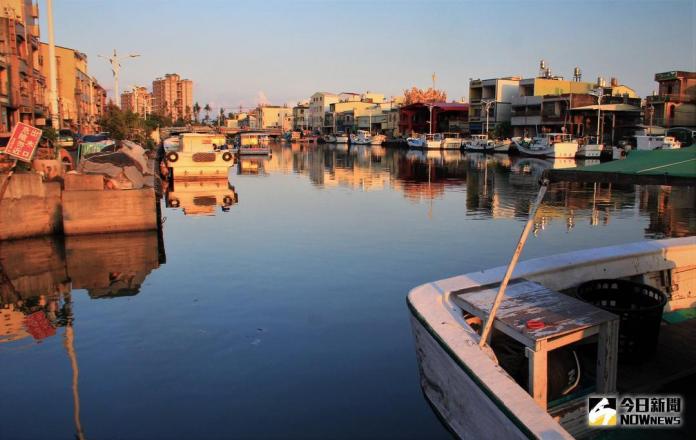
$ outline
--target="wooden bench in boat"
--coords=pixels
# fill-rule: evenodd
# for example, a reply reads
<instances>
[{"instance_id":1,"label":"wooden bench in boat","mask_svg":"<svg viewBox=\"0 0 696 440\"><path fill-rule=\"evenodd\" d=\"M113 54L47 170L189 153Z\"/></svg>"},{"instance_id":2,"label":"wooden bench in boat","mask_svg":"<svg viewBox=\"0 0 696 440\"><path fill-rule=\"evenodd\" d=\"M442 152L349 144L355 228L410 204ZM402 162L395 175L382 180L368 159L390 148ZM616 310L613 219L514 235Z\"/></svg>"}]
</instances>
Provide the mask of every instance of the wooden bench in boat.
<instances>
[{"instance_id":1,"label":"wooden bench in boat","mask_svg":"<svg viewBox=\"0 0 696 440\"><path fill-rule=\"evenodd\" d=\"M529 362L529 393L542 408L547 409L547 356L549 351L598 335L597 372L596 389L598 393L610 393L616 391L616 382L619 318L615 315L592 305L527 280L516 280L509 284L494 320L494 328L524 345ZM483 320L487 319L497 293L499 284L475 287L454 292L453 296L457 305L470 314ZM528 328L529 321L543 323L543 327Z\"/></svg>"}]
</instances>

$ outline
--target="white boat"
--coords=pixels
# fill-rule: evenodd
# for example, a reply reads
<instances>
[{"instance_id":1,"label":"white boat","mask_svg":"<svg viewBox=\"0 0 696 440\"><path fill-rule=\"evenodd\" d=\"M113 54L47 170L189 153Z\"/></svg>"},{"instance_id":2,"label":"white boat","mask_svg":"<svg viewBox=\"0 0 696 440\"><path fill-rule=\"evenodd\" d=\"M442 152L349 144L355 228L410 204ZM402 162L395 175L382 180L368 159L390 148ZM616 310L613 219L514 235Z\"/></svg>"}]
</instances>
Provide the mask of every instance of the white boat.
<instances>
[{"instance_id":1,"label":"white boat","mask_svg":"<svg viewBox=\"0 0 696 440\"><path fill-rule=\"evenodd\" d=\"M443 139L441 145L441 149L448 149L457 150L461 149L463 140L460 133L446 132L448 133L443 133Z\"/></svg>"},{"instance_id":2,"label":"white boat","mask_svg":"<svg viewBox=\"0 0 696 440\"><path fill-rule=\"evenodd\" d=\"M505 139L503 140L495 141L494 144L494 152L497 153L508 153L510 149L512 142L510 139Z\"/></svg>"},{"instance_id":3,"label":"white boat","mask_svg":"<svg viewBox=\"0 0 696 440\"><path fill-rule=\"evenodd\" d=\"M235 145L238 149L238 155L267 155L271 153L269 135L262 132L240 132L235 139Z\"/></svg>"},{"instance_id":4,"label":"white boat","mask_svg":"<svg viewBox=\"0 0 696 440\"><path fill-rule=\"evenodd\" d=\"M424 136L425 140L425 148L430 149L441 149L442 145L443 135L440 133L435 133L431 134L427 134Z\"/></svg>"},{"instance_id":5,"label":"white boat","mask_svg":"<svg viewBox=\"0 0 696 440\"><path fill-rule=\"evenodd\" d=\"M413 148L418 149L425 148L426 144L425 138L424 134L419 136L413 137L408 137L406 141L409 148Z\"/></svg>"},{"instance_id":6,"label":"white boat","mask_svg":"<svg viewBox=\"0 0 696 440\"><path fill-rule=\"evenodd\" d=\"M407 295L423 392L434 408L454 432L462 438L569 438L587 435L591 429L588 425L587 393L578 390L576 381L569 381L570 392L558 387L548 388L547 374L574 372L587 380L578 365L578 354L571 350L570 362L564 369L558 356L553 357L538 347L525 349L523 342L520 360L529 366L529 385L505 369L505 354L487 345L480 346L479 326L481 322L477 306L485 307L494 296L507 268L498 267L425 284L414 289ZM549 341L523 323L521 332L533 341L552 344L555 349L574 339L578 341L593 333L599 335L599 349L595 349L598 374L596 393L610 395L616 392L616 363L618 323L616 316L560 292L573 290L583 281L608 278L658 280L662 277L678 276L682 281L672 286L666 310L693 306L694 300L686 294L696 289L694 258L696 254L696 236L590 249L520 262L515 271L516 282L511 283L496 316L494 326L500 338L503 332L515 342L518 335L514 323L508 330L501 330L506 323L516 320L545 324L543 320L534 320L531 316L564 307L571 308L555 316L555 325L549 320L543 330L550 335L559 334ZM646 385L637 378L636 368L622 368L618 364L619 382ZM655 370L647 381L669 375L667 371ZM567 332L563 335L556 324L561 318ZM676 325L661 327L660 333L676 329ZM651 371L645 364L638 370ZM676 365L675 370L684 369L685 365ZM555 359L560 363L549 366ZM696 321L690 320L691 329ZM676 354L680 348L672 347Z\"/></svg>"},{"instance_id":7,"label":"white boat","mask_svg":"<svg viewBox=\"0 0 696 440\"><path fill-rule=\"evenodd\" d=\"M472 135L464 144L466 150L471 151L485 152L490 151L494 151L495 143L487 137L489 136L485 134L480 134L478 135Z\"/></svg>"},{"instance_id":8,"label":"white boat","mask_svg":"<svg viewBox=\"0 0 696 440\"><path fill-rule=\"evenodd\" d=\"M340 132L335 134L335 143L347 144L349 141L349 136L344 133L343 133Z\"/></svg>"},{"instance_id":9,"label":"white boat","mask_svg":"<svg viewBox=\"0 0 696 440\"><path fill-rule=\"evenodd\" d=\"M331 134L327 134L322 136L324 142L327 143L336 143L336 136L335 136Z\"/></svg>"},{"instance_id":10,"label":"white boat","mask_svg":"<svg viewBox=\"0 0 696 440\"><path fill-rule=\"evenodd\" d=\"M572 139L571 135L562 133L550 133L540 136L534 137L530 143L518 143L516 146L520 154L529 156L538 157L571 158L575 157L578 149L578 145L577 141Z\"/></svg>"},{"instance_id":11,"label":"white boat","mask_svg":"<svg viewBox=\"0 0 696 440\"><path fill-rule=\"evenodd\" d=\"M674 149L681 148L681 143L671 136L653 135L636 135L636 150L643 150L666 149Z\"/></svg>"},{"instance_id":12,"label":"white boat","mask_svg":"<svg viewBox=\"0 0 696 440\"><path fill-rule=\"evenodd\" d=\"M371 136L371 145L382 145L383 142L386 141L386 136L382 134L376 134Z\"/></svg>"},{"instance_id":13,"label":"white boat","mask_svg":"<svg viewBox=\"0 0 696 440\"><path fill-rule=\"evenodd\" d=\"M165 162L174 179L196 178L200 179L211 178L227 178L229 169L234 163L234 153L228 150L220 150L218 147L227 145L225 135L213 134L184 133L179 136L179 141L175 142L169 139L165 148Z\"/></svg>"},{"instance_id":14,"label":"white boat","mask_svg":"<svg viewBox=\"0 0 696 440\"><path fill-rule=\"evenodd\" d=\"M371 145L372 137L370 133L364 130L359 130L354 134L350 135L351 144L360 145Z\"/></svg>"},{"instance_id":15,"label":"white boat","mask_svg":"<svg viewBox=\"0 0 696 440\"><path fill-rule=\"evenodd\" d=\"M594 137L586 137L581 144L580 142L578 148L576 155L577 158L599 158L604 150L604 143L598 142L598 138Z\"/></svg>"}]
</instances>

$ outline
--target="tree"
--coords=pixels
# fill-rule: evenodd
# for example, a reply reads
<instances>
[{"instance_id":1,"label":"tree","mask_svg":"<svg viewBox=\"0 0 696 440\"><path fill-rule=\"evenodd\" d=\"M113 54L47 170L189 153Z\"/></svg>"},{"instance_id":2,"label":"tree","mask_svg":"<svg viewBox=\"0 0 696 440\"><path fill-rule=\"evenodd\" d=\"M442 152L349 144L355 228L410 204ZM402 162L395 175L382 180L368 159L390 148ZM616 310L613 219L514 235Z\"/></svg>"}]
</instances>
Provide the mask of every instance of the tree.
<instances>
[{"instance_id":1,"label":"tree","mask_svg":"<svg viewBox=\"0 0 696 440\"><path fill-rule=\"evenodd\" d=\"M404 104L406 105L416 103L422 103L443 102L447 100L447 96L445 91L434 89L432 87L425 90L413 87L410 89L404 91Z\"/></svg>"},{"instance_id":2,"label":"tree","mask_svg":"<svg viewBox=\"0 0 696 440\"><path fill-rule=\"evenodd\" d=\"M112 103L109 103L106 108L104 114L99 122L102 130L110 133L111 137L116 140L131 140L144 146L151 146L149 134L159 126L158 122L164 122L156 115L152 115L145 121L132 111L124 111Z\"/></svg>"},{"instance_id":3,"label":"tree","mask_svg":"<svg viewBox=\"0 0 696 440\"><path fill-rule=\"evenodd\" d=\"M196 124L198 122L201 109L201 108L198 102L196 102L193 107L193 112L195 119Z\"/></svg>"},{"instance_id":4,"label":"tree","mask_svg":"<svg viewBox=\"0 0 696 440\"><path fill-rule=\"evenodd\" d=\"M208 122L210 118L210 113L212 109L209 104L206 104L203 110L207 113L206 114L205 121Z\"/></svg>"}]
</instances>

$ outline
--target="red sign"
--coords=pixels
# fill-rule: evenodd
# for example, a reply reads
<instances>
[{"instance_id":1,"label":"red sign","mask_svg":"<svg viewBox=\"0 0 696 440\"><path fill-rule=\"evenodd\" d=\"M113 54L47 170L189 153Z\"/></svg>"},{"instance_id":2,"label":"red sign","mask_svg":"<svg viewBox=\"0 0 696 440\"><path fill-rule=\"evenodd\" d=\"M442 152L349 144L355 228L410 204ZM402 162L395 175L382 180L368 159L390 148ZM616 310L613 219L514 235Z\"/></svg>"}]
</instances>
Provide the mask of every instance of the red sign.
<instances>
[{"instance_id":1,"label":"red sign","mask_svg":"<svg viewBox=\"0 0 696 440\"><path fill-rule=\"evenodd\" d=\"M17 123L13 129L11 136L6 147L5 148L4 153L12 157L26 162L30 162L34 154L43 131L28 124L21 123Z\"/></svg>"}]
</instances>

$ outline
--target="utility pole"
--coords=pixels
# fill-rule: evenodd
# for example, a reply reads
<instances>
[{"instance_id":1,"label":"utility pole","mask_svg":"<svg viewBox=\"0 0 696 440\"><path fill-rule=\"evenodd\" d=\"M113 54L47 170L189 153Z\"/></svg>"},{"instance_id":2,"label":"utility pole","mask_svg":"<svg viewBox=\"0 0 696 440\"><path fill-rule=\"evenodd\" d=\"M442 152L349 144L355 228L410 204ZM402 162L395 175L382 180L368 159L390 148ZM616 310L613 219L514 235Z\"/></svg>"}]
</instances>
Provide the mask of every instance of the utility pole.
<instances>
[{"instance_id":1,"label":"utility pole","mask_svg":"<svg viewBox=\"0 0 696 440\"><path fill-rule=\"evenodd\" d=\"M104 58L108 60L111 66L114 79L114 88L113 92L114 96L114 101L117 106L121 107L120 97L119 90L119 75L121 66L119 58L117 54L116 49L114 49L113 54L109 57L98 55L99 57ZM138 54L129 54L127 58L135 58L141 56Z\"/></svg>"},{"instance_id":2,"label":"utility pole","mask_svg":"<svg viewBox=\"0 0 696 440\"><path fill-rule=\"evenodd\" d=\"M480 101L482 102L485 108L486 116L486 135L488 135L489 131L489 112L490 108L493 104L496 101L490 100L484 100Z\"/></svg>"},{"instance_id":3,"label":"utility pole","mask_svg":"<svg viewBox=\"0 0 696 440\"><path fill-rule=\"evenodd\" d=\"M49 43L48 47L49 65L49 101L50 107L51 126L56 129L60 129L61 124L59 112L57 85L57 65L55 53L54 30L52 4L52 0L47 0L46 4L47 10L48 34Z\"/></svg>"}]
</instances>

